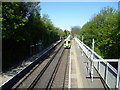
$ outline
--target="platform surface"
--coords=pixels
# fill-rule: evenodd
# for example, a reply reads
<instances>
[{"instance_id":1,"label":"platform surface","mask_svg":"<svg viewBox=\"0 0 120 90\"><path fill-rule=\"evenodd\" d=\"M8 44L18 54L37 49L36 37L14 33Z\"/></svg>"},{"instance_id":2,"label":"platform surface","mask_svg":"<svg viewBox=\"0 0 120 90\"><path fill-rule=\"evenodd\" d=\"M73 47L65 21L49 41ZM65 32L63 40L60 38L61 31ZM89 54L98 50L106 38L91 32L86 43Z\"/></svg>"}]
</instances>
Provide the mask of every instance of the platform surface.
<instances>
[{"instance_id":1,"label":"platform surface","mask_svg":"<svg viewBox=\"0 0 120 90\"><path fill-rule=\"evenodd\" d=\"M75 41L76 40L72 40L70 53L71 65L71 69L70 80L71 78L70 88L97 88L104 89L104 86L102 82L101 81L100 77L94 68L94 76L93 83L90 77L90 75L87 70L87 63L85 63L89 60L88 59L83 53L83 57L82 55L82 51L81 49Z\"/></svg>"}]
</instances>

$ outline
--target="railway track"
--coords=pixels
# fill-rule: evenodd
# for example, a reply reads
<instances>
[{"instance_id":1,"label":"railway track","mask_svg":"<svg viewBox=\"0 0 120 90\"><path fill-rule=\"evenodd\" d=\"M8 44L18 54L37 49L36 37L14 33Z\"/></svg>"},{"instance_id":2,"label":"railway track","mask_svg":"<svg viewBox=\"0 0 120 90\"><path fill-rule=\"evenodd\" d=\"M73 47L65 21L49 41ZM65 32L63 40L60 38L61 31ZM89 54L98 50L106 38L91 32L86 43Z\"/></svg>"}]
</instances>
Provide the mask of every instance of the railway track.
<instances>
[{"instance_id":1,"label":"railway track","mask_svg":"<svg viewBox=\"0 0 120 90\"><path fill-rule=\"evenodd\" d=\"M49 55L51 56L47 57L44 61L39 62L39 64L38 64L28 73L13 86L12 89L15 89L26 88L31 90L35 88L47 88L45 89L52 88L57 88L52 86L54 86L53 82L54 83L55 83L57 78L58 78L58 74L62 75L61 74L63 73L58 73L60 70L62 66L63 63L65 65L64 72L64 77L62 77L63 82L62 87L59 88L63 88L66 80L65 77L66 79L66 68L68 68L67 64L68 56L66 53L69 53L69 50L65 50L65 51L64 53L63 43L62 43ZM64 57L67 56L67 58ZM63 60L64 59L66 60Z\"/></svg>"},{"instance_id":2,"label":"railway track","mask_svg":"<svg viewBox=\"0 0 120 90\"><path fill-rule=\"evenodd\" d=\"M66 49L64 52L59 64L57 68L56 67L56 72L54 74L53 80L51 80L51 84L50 84L49 88L69 88L67 87L68 85L68 67L69 53L69 49Z\"/></svg>"}]
</instances>

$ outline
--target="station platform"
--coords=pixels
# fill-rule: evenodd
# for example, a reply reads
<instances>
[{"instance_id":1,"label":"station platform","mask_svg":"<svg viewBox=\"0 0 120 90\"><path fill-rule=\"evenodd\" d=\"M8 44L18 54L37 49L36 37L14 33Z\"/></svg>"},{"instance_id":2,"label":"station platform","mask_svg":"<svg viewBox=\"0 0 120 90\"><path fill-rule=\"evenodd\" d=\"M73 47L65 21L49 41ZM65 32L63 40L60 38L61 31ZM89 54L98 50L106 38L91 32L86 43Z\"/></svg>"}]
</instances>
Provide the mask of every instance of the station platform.
<instances>
[{"instance_id":1,"label":"station platform","mask_svg":"<svg viewBox=\"0 0 120 90\"><path fill-rule=\"evenodd\" d=\"M71 68L70 72L70 75L69 80L70 78L69 88L98 88L104 90L105 88L104 84L102 82L100 77L96 71L94 68L94 76L93 81L91 80L90 75L87 70L87 63L85 63L89 60L88 59L85 55L84 53L82 57L82 51L81 49L77 44L75 40L72 40L70 52L70 65L71 63L70 68Z\"/></svg>"}]
</instances>

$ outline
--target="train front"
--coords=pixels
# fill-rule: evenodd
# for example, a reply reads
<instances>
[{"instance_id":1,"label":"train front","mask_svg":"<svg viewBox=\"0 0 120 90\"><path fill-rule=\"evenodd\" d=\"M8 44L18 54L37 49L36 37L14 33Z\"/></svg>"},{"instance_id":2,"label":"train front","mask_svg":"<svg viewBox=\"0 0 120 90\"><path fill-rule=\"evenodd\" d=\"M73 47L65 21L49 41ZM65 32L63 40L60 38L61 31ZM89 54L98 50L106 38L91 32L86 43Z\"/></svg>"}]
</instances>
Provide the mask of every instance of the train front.
<instances>
[{"instance_id":1,"label":"train front","mask_svg":"<svg viewBox=\"0 0 120 90\"><path fill-rule=\"evenodd\" d=\"M71 47L71 45L70 40L65 40L64 42L64 46L65 50L66 48L70 49Z\"/></svg>"}]
</instances>

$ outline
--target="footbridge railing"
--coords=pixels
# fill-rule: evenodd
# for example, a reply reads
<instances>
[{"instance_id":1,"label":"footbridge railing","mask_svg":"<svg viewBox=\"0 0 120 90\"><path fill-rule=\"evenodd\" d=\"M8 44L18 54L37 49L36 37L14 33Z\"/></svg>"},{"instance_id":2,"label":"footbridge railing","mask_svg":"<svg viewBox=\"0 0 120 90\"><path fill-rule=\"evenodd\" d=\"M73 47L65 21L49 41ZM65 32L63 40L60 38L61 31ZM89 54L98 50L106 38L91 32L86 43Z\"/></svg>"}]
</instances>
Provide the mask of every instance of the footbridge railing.
<instances>
[{"instance_id":1,"label":"footbridge railing","mask_svg":"<svg viewBox=\"0 0 120 90\"><path fill-rule=\"evenodd\" d=\"M93 71L94 67L102 78L109 88L111 88L120 89L120 59L104 59L91 49L81 41L77 38L74 38L75 40L78 44L82 50L82 56L84 51L85 54L89 59L88 63L87 61L88 68L88 72L90 72L91 78L92 82L93 80L94 75ZM116 70L111 64L110 66L109 62L116 62L118 63L118 67Z\"/></svg>"}]
</instances>

